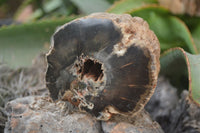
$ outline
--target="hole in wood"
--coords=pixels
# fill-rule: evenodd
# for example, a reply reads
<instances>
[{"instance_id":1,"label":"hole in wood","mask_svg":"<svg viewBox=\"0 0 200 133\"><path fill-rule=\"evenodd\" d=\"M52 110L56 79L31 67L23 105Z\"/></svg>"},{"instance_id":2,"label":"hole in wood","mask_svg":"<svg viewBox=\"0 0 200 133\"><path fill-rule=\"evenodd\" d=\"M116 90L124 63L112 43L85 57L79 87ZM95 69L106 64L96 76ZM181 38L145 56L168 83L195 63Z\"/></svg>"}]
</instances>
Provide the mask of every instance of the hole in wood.
<instances>
[{"instance_id":1,"label":"hole in wood","mask_svg":"<svg viewBox=\"0 0 200 133\"><path fill-rule=\"evenodd\" d=\"M81 75L82 79L85 75L86 78L92 78L94 81L101 80L103 76L102 64L96 61L89 59L87 59L84 63L83 67L82 68Z\"/></svg>"}]
</instances>

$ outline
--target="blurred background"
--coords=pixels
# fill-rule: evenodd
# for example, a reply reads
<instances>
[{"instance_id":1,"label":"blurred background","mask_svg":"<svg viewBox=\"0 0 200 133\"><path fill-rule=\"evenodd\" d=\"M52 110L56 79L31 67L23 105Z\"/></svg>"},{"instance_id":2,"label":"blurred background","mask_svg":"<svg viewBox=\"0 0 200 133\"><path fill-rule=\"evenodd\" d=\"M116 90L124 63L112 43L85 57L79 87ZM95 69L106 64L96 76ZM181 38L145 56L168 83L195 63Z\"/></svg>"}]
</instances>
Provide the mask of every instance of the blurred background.
<instances>
[{"instance_id":1,"label":"blurred background","mask_svg":"<svg viewBox=\"0 0 200 133\"><path fill-rule=\"evenodd\" d=\"M95 12L103 12L107 10L116 0L0 0L0 28L1 26L0 33L0 62L8 63L12 67L17 68L21 66L30 66L32 60L35 56L41 52L45 52L48 51L50 43L50 38L53 33L57 27L75 18Z\"/></svg>"},{"instance_id":2,"label":"blurred background","mask_svg":"<svg viewBox=\"0 0 200 133\"><path fill-rule=\"evenodd\" d=\"M138 16L147 21L150 27L158 37L161 45L161 53L171 48L180 47L189 53L196 54L200 52L200 40L199 36L200 32L200 0L0 0L0 62L7 63L10 67L15 68L31 66L31 63L35 56L42 52L47 52L50 46L50 40L57 27L62 25L74 19L96 12L107 12L119 14L127 13L133 16Z\"/></svg>"},{"instance_id":3,"label":"blurred background","mask_svg":"<svg viewBox=\"0 0 200 133\"><path fill-rule=\"evenodd\" d=\"M4 21L6 23L8 23L13 19L19 22L29 22L35 20L47 18L56 17L61 17L73 15L80 15L85 14L83 15L89 14L95 12L102 12L109 8L115 0L14 0L16 1L10 0L1 0L0 3L0 18L3 19L8 19ZM1 25L5 23L2 20Z\"/></svg>"}]
</instances>

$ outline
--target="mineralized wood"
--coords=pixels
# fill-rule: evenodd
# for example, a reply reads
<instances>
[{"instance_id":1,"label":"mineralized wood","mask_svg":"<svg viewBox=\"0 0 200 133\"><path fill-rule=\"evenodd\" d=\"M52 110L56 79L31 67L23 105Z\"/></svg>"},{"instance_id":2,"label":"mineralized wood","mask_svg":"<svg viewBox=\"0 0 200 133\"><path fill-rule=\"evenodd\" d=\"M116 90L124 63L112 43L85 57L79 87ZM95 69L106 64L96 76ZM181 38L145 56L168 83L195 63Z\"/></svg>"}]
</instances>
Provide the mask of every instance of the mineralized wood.
<instances>
[{"instance_id":1,"label":"mineralized wood","mask_svg":"<svg viewBox=\"0 0 200 133\"><path fill-rule=\"evenodd\" d=\"M47 55L48 67L46 75L46 84L53 100L67 100L78 107L80 109L88 112L102 120L107 120L111 118L112 114L134 115L143 108L153 93L156 86L158 73L160 68L159 60L160 50L159 42L156 36L149 28L148 24L142 19L138 17L132 17L126 14L122 15L118 15L105 13L96 13L73 21L62 26L57 30L53 36L51 49Z\"/></svg>"}]
</instances>

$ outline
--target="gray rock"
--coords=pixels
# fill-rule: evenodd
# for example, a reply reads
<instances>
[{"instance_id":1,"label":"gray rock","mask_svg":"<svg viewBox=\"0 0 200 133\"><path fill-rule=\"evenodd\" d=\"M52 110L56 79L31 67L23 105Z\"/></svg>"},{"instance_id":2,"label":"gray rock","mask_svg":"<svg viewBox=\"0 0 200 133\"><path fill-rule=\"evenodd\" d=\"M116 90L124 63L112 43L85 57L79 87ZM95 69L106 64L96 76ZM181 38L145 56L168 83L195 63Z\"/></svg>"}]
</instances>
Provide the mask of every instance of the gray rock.
<instances>
[{"instance_id":1,"label":"gray rock","mask_svg":"<svg viewBox=\"0 0 200 133\"><path fill-rule=\"evenodd\" d=\"M69 133L75 133L79 132L86 133L96 133L100 132L100 123L98 122L93 118L89 115L81 113L78 113L68 114L68 110L65 105L65 102L59 102L55 103L50 101L52 100L47 97L38 97L28 96L30 97L19 98L8 103L6 107L6 109L8 113L8 121L5 128L5 133L12 133L10 132L20 133L24 132L25 133L33 132L42 133L64 133L62 132Z\"/></svg>"},{"instance_id":2,"label":"gray rock","mask_svg":"<svg viewBox=\"0 0 200 133\"><path fill-rule=\"evenodd\" d=\"M20 97L23 97L31 95L44 95L42 96L48 95L48 91L46 88L44 77L45 77L46 67L46 63L45 54L40 54L33 62L32 66L27 68L25 68L11 69L8 65L1 63L0 64L0 132L3 132L7 118L4 108L5 104L10 101Z\"/></svg>"},{"instance_id":3,"label":"gray rock","mask_svg":"<svg viewBox=\"0 0 200 133\"><path fill-rule=\"evenodd\" d=\"M109 122L102 121L102 129L104 133L117 133L115 132L124 133L164 133L160 126L157 122L153 121L149 115L145 110L142 110L142 111L133 117L125 118L122 117L124 116L117 116L112 120L114 121L107 121Z\"/></svg>"},{"instance_id":4,"label":"gray rock","mask_svg":"<svg viewBox=\"0 0 200 133\"><path fill-rule=\"evenodd\" d=\"M181 95L181 97L179 100L177 93L177 89L171 85L167 79L163 77L159 77L158 84L154 94L145 108L150 114L152 118L158 122L166 133L200 133L200 108L191 101L188 95L188 91L184 90Z\"/></svg>"},{"instance_id":5,"label":"gray rock","mask_svg":"<svg viewBox=\"0 0 200 133\"><path fill-rule=\"evenodd\" d=\"M167 79L161 76L158 79L158 81L157 86L153 95L148 103L145 107L145 108L151 115L153 119L159 121L159 119L160 117L169 116L170 112L177 106L178 102L177 89L171 85Z\"/></svg>"},{"instance_id":6,"label":"gray rock","mask_svg":"<svg viewBox=\"0 0 200 133\"><path fill-rule=\"evenodd\" d=\"M200 107L199 107L195 104L189 99L188 90L187 92L186 90L182 92L181 98L178 105L176 107L171 113L169 117L171 122L166 131L168 132L179 133L200 133Z\"/></svg>"},{"instance_id":7,"label":"gray rock","mask_svg":"<svg viewBox=\"0 0 200 133\"><path fill-rule=\"evenodd\" d=\"M150 117L146 111L142 111L134 117L129 117L129 118L122 116L114 116L112 120L107 122L101 121L97 121L95 117L93 117L87 113L83 113L79 112L76 108L72 108L65 102L61 101L53 102L49 97L33 96L27 96L29 97L19 98L7 103L6 107L6 111L8 116L8 121L5 128L5 133L12 133L10 132L20 133L24 132L25 133L33 132L42 133L83 133L99 133L103 132L108 133L122 132L127 133L133 132L140 133L164 133L160 127L156 122L152 121Z\"/></svg>"}]
</instances>

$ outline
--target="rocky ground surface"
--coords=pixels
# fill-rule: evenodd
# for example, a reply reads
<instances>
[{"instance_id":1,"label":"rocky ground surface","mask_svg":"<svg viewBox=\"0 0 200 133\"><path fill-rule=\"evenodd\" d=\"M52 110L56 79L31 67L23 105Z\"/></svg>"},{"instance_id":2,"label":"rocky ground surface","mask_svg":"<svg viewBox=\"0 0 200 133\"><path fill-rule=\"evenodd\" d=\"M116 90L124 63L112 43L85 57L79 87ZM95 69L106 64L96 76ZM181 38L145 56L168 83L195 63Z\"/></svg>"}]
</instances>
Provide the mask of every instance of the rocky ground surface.
<instances>
[{"instance_id":1,"label":"rocky ground surface","mask_svg":"<svg viewBox=\"0 0 200 133\"><path fill-rule=\"evenodd\" d=\"M180 96L177 95L177 89L172 86L167 79L163 77L159 77L158 84L155 92L148 104L147 104L145 108L151 115L152 119L158 122L166 133L200 133L200 107L198 107L193 103L189 100L188 94L189 94L187 90L183 90Z\"/></svg>"},{"instance_id":2,"label":"rocky ground surface","mask_svg":"<svg viewBox=\"0 0 200 133\"><path fill-rule=\"evenodd\" d=\"M148 104L146 105L145 109L139 113L134 117L128 117L116 116L109 122L98 121L93 117L86 113L80 112L69 103L60 101L54 103L48 96L48 90L46 89L44 80L46 65L44 55L40 55L34 62L32 67L28 68L22 68L14 70L3 64L0 65L0 132L49 132L62 132L73 133L77 132L90 133L114 133L118 132L131 133L164 133L162 132L171 133L200 133L200 108L198 107L189 100L187 90L183 91L179 97L177 94L177 89L170 84L167 79L162 76L159 77L158 84L155 92Z\"/></svg>"},{"instance_id":3,"label":"rocky ground surface","mask_svg":"<svg viewBox=\"0 0 200 133\"><path fill-rule=\"evenodd\" d=\"M98 121L93 117L88 114L84 113L76 112L71 112L70 107L66 106L66 102L58 102L54 103L49 97L29 96L30 97L19 98L10 102L6 106L6 111L8 114L8 121L6 124L5 131L6 133L17 132L27 132L25 133L34 132L38 132L42 133L44 132L53 133L57 132L61 133L65 132L66 133L75 133L79 132L88 133L112 133L121 132L128 133L132 132L137 133L163 133L161 127L156 122L152 121L147 112L144 111L131 120L135 123L130 123L123 119L119 121L110 121L108 122Z\"/></svg>"}]
</instances>

